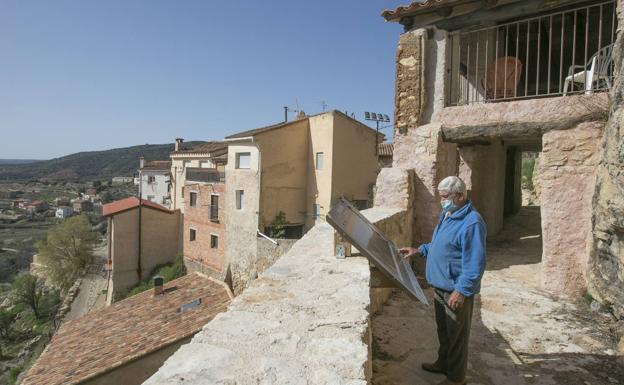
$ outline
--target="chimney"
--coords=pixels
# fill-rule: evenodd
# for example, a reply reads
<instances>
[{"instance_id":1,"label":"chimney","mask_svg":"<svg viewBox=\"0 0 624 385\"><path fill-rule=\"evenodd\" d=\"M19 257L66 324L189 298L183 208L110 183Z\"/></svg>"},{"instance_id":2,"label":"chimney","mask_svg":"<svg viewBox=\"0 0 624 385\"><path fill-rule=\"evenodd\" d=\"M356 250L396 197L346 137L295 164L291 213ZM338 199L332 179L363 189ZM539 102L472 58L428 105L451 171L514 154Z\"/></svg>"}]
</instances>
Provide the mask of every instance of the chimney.
<instances>
[{"instance_id":1,"label":"chimney","mask_svg":"<svg viewBox=\"0 0 624 385\"><path fill-rule=\"evenodd\" d=\"M175 141L174 151L179 151L181 148L181 144L183 143L184 139L182 138L176 138Z\"/></svg>"},{"instance_id":2,"label":"chimney","mask_svg":"<svg viewBox=\"0 0 624 385\"><path fill-rule=\"evenodd\" d=\"M304 111L302 110L300 110L297 115L296 118L296 120L298 120L306 118L306 115Z\"/></svg>"},{"instance_id":3,"label":"chimney","mask_svg":"<svg viewBox=\"0 0 624 385\"><path fill-rule=\"evenodd\" d=\"M144 157L141 156L139 159L139 167L140 169L144 168Z\"/></svg>"},{"instance_id":4,"label":"chimney","mask_svg":"<svg viewBox=\"0 0 624 385\"><path fill-rule=\"evenodd\" d=\"M154 278L154 296L156 296L160 295L164 293L163 284L164 280L162 276L157 276L155 277Z\"/></svg>"}]
</instances>

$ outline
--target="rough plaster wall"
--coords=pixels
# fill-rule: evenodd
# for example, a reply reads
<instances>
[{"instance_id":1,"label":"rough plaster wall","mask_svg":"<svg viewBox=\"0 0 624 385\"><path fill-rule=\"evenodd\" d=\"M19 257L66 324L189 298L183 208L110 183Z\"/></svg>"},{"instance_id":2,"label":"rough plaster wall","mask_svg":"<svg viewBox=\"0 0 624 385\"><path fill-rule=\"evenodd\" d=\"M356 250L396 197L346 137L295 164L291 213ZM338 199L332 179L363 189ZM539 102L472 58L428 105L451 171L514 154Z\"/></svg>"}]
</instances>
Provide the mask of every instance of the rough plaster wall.
<instances>
[{"instance_id":1,"label":"rough plaster wall","mask_svg":"<svg viewBox=\"0 0 624 385\"><path fill-rule=\"evenodd\" d=\"M605 128L602 157L597 172L597 181L593 199L593 238L592 251L589 267L589 289L594 296L605 302L611 303L620 320L624 319L624 128L624 87L622 75L624 71L624 38L621 30L624 25L624 8L619 1L617 11L618 21L618 32L614 50L615 75L615 82L612 94L612 113L608 123ZM620 343L620 350L624 352L624 338ZM619 330L624 336L624 324Z\"/></svg>"},{"instance_id":2,"label":"rough plaster wall","mask_svg":"<svg viewBox=\"0 0 624 385\"><path fill-rule=\"evenodd\" d=\"M413 170L414 176L413 215L414 219L413 226L414 235L413 244L429 242L440 212L439 198L437 194L437 186L440 180L449 175L457 175L457 149L456 144L444 143L442 139L440 124L429 124L411 129L405 134L395 136L395 145L393 157L393 167L402 169Z\"/></svg>"},{"instance_id":3,"label":"rough plaster wall","mask_svg":"<svg viewBox=\"0 0 624 385\"><path fill-rule=\"evenodd\" d=\"M414 194L414 174L413 170L397 168L385 168L381 170L377 178L375 195L374 200L374 207L378 207L397 208L407 210L412 207L412 198Z\"/></svg>"},{"instance_id":4,"label":"rough plaster wall","mask_svg":"<svg viewBox=\"0 0 624 385\"><path fill-rule=\"evenodd\" d=\"M240 293L257 274L255 263L257 255L257 233L259 222L258 217L260 197L260 153L254 144L246 145L229 146L228 157L228 163L226 167L225 230L226 234L225 241L225 250L226 260L232 275L232 289L235 295ZM235 169L235 156L236 152L251 152L251 169ZM236 210L236 190L244 190L244 204L242 210Z\"/></svg>"},{"instance_id":5,"label":"rough plaster wall","mask_svg":"<svg viewBox=\"0 0 624 385\"><path fill-rule=\"evenodd\" d=\"M572 129L548 132L543 137L543 147L539 173L542 190L541 209L543 245L542 265L543 283L546 289L565 295L580 295L586 288L585 274L588 260L588 245L591 232L591 199L595 184L595 177L600 144L604 122L584 122Z\"/></svg>"},{"instance_id":6,"label":"rough plaster wall","mask_svg":"<svg viewBox=\"0 0 624 385\"><path fill-rule=\"evenodd\" d=\"M276 261L279 257L288 252L293 245L297 242L297 239L276 239L278 246L268 240L263 238L257 238L257 262L256 262L258 274L262 273Z\"/></svg>"},{"instance_id":7,"label":"rough plaster wall","mask_svg":"<svg viewBox=\"0 0 624 385\"><path fill-rule=\"evenodd\" d=\"M425 90L423 85L424 79L422 61L424 52L423 47L426 34L426 30L417 30L405 33L400 36L396 54L396 66L397 70L396 74L395 93L395 138L398 133L405 133L409 127L414 127L420 124L422 116L425 96Z\"/></svg>"}]
</instances>

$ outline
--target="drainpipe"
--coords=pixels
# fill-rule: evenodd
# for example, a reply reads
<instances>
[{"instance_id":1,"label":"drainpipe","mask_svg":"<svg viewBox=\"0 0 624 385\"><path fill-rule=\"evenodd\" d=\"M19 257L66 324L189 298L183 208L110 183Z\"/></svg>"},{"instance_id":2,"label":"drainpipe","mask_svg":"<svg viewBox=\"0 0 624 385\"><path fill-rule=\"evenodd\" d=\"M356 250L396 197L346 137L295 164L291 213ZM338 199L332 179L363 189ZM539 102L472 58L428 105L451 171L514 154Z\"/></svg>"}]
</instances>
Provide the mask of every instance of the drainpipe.
<instances>
[{"instance_id":1,"label":"drainpipe","mask_svg":"<svg viewBox=\"0 0 624 385\"><path fill-rule=\"evenodd\" d=\"M142 186L142 173L139 173L139 194L138 217L138 256L137 273L139 284L142 280L142 264L141 257L142 249L141 245L142 241L142 197L141 199L142 193L141 194Z\"/></svg>"},{"instance_id":2,"label":"drainpipe","mask_svg":"<svg viewBox=\"0 0 624 385\"><path fill-rule=\"evenodd\" d=\"M273 243L273 244L278 245L279 245L278 242L264 234L258 229L257 232L257 234Z\"/></svg>"}]
</instances>

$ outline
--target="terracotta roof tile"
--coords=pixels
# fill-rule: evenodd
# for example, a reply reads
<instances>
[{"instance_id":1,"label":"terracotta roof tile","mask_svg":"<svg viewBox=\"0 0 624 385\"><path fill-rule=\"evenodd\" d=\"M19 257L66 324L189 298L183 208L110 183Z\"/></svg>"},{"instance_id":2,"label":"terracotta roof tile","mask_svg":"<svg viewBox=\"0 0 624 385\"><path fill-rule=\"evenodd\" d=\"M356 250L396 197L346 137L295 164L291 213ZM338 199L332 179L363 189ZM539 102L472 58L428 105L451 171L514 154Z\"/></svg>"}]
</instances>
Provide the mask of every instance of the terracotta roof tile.
<instances>
[{"instance_id":1,"label":"terracotta roof tile","mask_svg":"<svg viewBox=\"0 0 624 385\"><path fill-rule=\"evenodd\" d=\"M165 295L153 296L153 290L149 290L79 318L68 321L61 326L37 361L27 373L22 382L23 385L49 385L74 384L99 375L109 370L195 334L219 313L225 311L231 299L229 292L223 284L196 272L165 284ZM182 312L180 306L198 299L202 300L197 306Z\"/></svg>"},{"instance_id":2,"label":"terracotta roof tile","mask_svg":"<svg viewBox=\"0 0 624 385\"><path fill-rule=\"evenodd\" d=\"M189 148L184 148L178 151L171 152L174 154L180 154L203 153L208 153L216 155L220 155L227 152L227 147L229 145L225 142L208 142Z\"/></svg>"},{"instance_id":3,"label":"terracotta roof tile","mask_svg":"<svg viewBox=\"0 0 624 385\"><path fill-rule=\"evenodd\" d=\"M157 160L159 161L154 161L146 162L143 167L142 170L158 170L169 171L171 168L171 161L161 160Z\"/></svg>"},{"instance_id":4,"label":"terracotta roof tile","mask_svg":"<svg viewBox=\"0 0 624 385\"><path fill-rule=\"evenodd\" d=\"M393 155L393 143L380 143L378 146L378 155L381 156L387 156L392 157Z\"/></svg>"},{"instance_id":5,"label":"terracotta roof tile","mask_svg":"<svg viewBox=\"0 0 624 385\"><path fill-rule=\"evenodd\" d=\"M425 10L432 9L439 7L451 5L453 3L457 3L463 0L421 0L419 1L413 1L408 5L404 6L400 6L392 10L384 10L381 15L386 21L398 21L401 17L413 15Z\"/></svg>"},{"instance_id":6,"label":"terracotta roof tile","mask_svg":"<svg viewBox=\"0 0 624 385\"><path fill-rule=\"evenodd\" d=\"M115 214L135 208L139 206L139 199L136 197L129 197L124 199L119 200L103 205L102 214L104 216L109 216ZM172 211L163 206L148 200L142 200L141 204L146 207L159 210L164 212L171 213Z\"/></svg>"}]
</instances>

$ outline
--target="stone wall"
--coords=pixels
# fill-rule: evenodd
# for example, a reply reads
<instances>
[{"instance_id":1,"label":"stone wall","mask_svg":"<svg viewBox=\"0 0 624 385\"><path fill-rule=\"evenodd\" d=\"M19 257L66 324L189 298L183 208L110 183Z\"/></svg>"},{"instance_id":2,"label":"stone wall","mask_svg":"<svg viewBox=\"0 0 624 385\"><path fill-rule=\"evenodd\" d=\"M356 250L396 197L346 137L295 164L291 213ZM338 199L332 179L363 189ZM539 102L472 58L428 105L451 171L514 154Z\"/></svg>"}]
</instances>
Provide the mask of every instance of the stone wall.
<instances>
[{"instance_id":1,"label":"stone wall","mask_svg":"<svg viewBox=\"0 0 624 385\"><path fill-rule=\"evenodd\" d=\"M260 273L264 272L267 268L271 266L283 255L289 251L298 240L296 239L274 239L279 243L276 245L266 239L258 237L257 240L257 255L256 268L259 274Z\"/></svg>"},{"instance_id":2,"label":"stone wall","mask_svg":"<svg viewBox=\"0 0 624 385\"><path fill-rule=\"evenodd\" d=\"M411 198L412 202L413 221L413 244L429 242L440 212L439 199L437 192L437 185L445 177L449 175L456 175L458 161L456 144L443 142L440 124L427 124L427 125L411 128L405 133L395 137L394 159L393 167L408 170L414 173L414 194ZM392 188L379 185L378 189L387 190ZM383 181L378 179L378 184Z\"/></svg>"},{"instance_id":3,"label":"stone wall","mask_svg":"<svg viewBox=\"0 0 624 385\"><path fill-rule=\"evenodd\" d=\"M424 43L427 31L421 30L401 34L396 55L395 109L394 120L396 133L406 133L408 128L420 125L422 116L425 96L424 81L424 68L423 64L424 52Z\"/></svg>"},{"instance_id":4,"label":"stone wall","mask_svg":"<svg viewBox=\"0 0 624 385\"><path fill-rule=\"evenodd\" d=\"M595 177L604 122L584 122L569 130L553 131L544 134L539 176L542 192L541 206L543 249L542 263L543 283L546 288L557 293L567 295L581 295L586 288L586 273L588 258L588 246L591 233L592 194L595 187Z\"/></svg>"},{"instance_id":5,"label":"stone wall","mask_svg":"<svg viewBox=\"0 0 624 385\"><path fill-rule=\"evenodd\" d=\"M370 290L370 270L368 261L364 257L334 258L334 231L327 223L320 223L313 228L234 300L226 312L219 314L186 344L168 359L155 375L146 381L145 385L186 384L263 384L365 385L371 382L372 370L370 312L382 305L380 294L389 294L388 288L383 292ZM364 215L399 245L408 241L412 233L405 226L405 209L374 208L363 211Z\"/></svg>"},{"instance_id":6,"label":"stone wall","mask_svg":"<svg viewBox=\"0 0 624 385\"><path fill-rule=\"evenodd\" d=\"M600 300L608 304L612 304L614 311L620 320L624 320L624 127L624 86L622 74L624 74L624 38L622 34L622 28L624 24L624 14L621 2L618 2L618 33L614 51L614 61L616 74L614 87L611 95L612 101L611 115L608 123L605 128L603 151L597 173L597 181L593 199L593 237L589 273L589 287L591 294ZM624 353L624 338L620 344L621 349ZM621 326L621 334L624 335L624 326Z\"/></svg>"}]
</instances>

